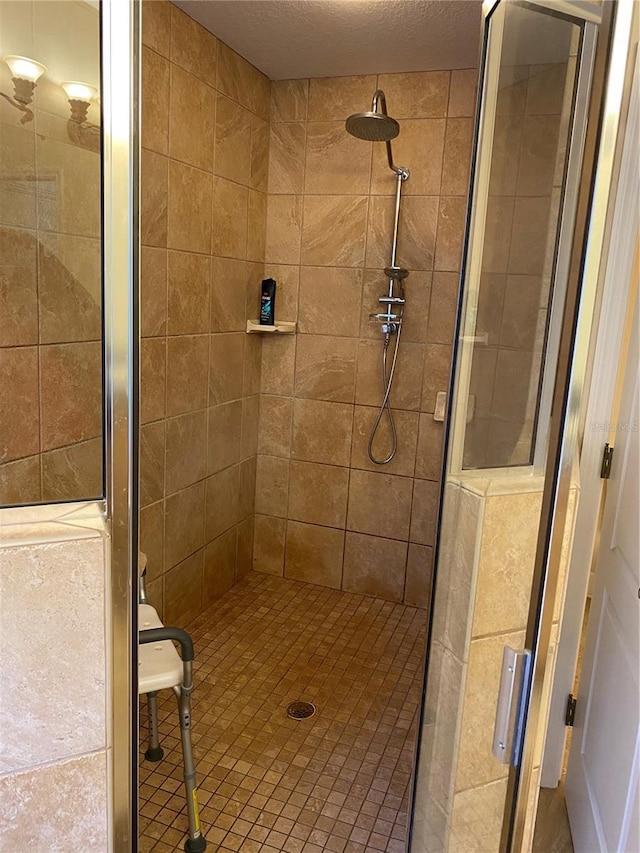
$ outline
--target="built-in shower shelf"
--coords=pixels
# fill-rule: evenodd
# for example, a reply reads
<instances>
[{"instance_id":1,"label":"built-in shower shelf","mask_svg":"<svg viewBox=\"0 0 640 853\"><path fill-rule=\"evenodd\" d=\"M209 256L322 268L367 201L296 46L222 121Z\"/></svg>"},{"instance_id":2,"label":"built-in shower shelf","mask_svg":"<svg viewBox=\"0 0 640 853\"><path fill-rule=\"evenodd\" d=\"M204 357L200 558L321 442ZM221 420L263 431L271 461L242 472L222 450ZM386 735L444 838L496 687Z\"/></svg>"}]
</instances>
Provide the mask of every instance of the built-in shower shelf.
<instances>
[{"instance_id":1,"label":"built-in shower shelf","mask_svg":"<svg viewBox=\"0 0 640 853\"><path fill-rule=\"evenodd\" d=\"M297 324L294 322L279 321L274 325L263 325L258 323L257 321L247 320L246 327L246 333L291 335L296 333L296 328Z\"/></svg>"}]
</instances>

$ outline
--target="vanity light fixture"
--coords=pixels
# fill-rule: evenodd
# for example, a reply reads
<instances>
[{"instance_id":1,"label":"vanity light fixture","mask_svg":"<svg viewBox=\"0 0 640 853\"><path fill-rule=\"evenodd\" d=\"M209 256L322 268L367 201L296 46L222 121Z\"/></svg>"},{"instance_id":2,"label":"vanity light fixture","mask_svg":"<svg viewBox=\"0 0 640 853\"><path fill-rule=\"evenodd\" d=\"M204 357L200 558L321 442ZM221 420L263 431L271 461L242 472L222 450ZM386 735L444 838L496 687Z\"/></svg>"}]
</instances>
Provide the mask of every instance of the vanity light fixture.
<instances>
[{"instance_id":1,"label":"vanity light fixture","mask_svg":"<svg viewBox=\"0 0 640 853\"><path fill-rule=\"evenodd\" d=\"M96 88L84 83L72 81L68 81L61 84L64 91L68 98L71 109L71 120L80 124L86 121L90 103L97 93Z\"/></svg>"},{"instance_id":2,"label":"vanity light fixture","mask_svg":"<svg viewBox=\"0 0 640 853\"><path fill-rule=\"evenodd\" d=\"M33 112L27 107L32 101L37 81L47 69L44 65L26 57L15 55L7 55L2 58L11 71L14 88L14 94L13 98L1 91L0 94L10 103L24 113L20 123L24 124L33 119Z\"/></svg>"}]
</instances>

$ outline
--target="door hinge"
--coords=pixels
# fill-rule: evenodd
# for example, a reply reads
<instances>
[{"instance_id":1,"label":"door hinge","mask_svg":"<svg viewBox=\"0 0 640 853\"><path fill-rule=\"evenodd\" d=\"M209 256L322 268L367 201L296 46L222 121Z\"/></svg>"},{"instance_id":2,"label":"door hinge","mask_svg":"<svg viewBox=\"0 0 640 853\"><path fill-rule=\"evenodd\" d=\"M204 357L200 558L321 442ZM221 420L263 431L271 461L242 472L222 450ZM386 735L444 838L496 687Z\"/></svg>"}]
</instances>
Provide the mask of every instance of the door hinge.
<instances>
[{"instance_id":1,"label":"door hinge","mask_svg":"<svg viewBox=\"0 0 640 853\"><path fill-rule=\"evenodd\" d=\"M600 475L601 479L609 479L610 477L613 453L615 448L606 443L604 447L602 463Z\"/></svg>"},{"instance_id":2,"label":"door hinge","mask_svg":"<svg viewBox=\"0 0 640 853\"><path fill-rule=\"evenodd\" d=\"M569 727L573 727L574 723L577 698L570 694L569 694L566 707L565 718L565 725Z\"/></svg>"}]
</instances>

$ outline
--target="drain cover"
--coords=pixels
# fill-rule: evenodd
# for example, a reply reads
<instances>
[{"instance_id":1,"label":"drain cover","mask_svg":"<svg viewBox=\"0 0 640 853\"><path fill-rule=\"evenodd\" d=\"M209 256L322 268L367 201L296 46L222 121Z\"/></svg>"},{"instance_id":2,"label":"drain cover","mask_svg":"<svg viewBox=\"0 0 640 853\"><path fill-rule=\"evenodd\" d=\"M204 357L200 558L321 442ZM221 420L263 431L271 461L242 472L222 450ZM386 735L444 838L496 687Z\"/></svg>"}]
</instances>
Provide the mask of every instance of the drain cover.
<instances>
[{"instance_id":1,"label":"drain cover","mask_svg":"<svg viewBox=\"0 0 640 853\"><path fill-rule=\"evenodd\" d=\"M316 708L312 703L298 700L289 704L287 708L287 714L290 718L298 720L305 719L315 714Z\"/></svg>"}]
</instances>

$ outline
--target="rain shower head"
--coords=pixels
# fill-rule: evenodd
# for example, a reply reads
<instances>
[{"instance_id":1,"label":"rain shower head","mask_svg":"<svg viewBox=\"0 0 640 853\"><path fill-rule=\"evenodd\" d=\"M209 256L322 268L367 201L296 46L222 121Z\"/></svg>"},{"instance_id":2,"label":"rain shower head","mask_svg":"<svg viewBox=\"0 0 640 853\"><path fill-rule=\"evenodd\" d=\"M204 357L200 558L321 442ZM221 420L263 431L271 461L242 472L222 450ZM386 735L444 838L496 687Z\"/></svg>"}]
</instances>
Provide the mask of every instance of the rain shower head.
<instances>
[{"instance_id":1,"label":"rain shower head","mask_svg":"<svg viewBox=\"0 0 640 853\"><path fill-rule=\"evenodd\" d=\"M386 99L383 90L377 90L373 97L371 111L352 114L346 119L345 126L348 133L358 139L373 142L386 142L388 164L391 170L403 181L409 177L408 169L404 167L396 167L393 162L391 147L391 140L397 137L400 131L400 126L398 122L387 114Z\"/></svg>"},{"instance_id":2,"label":"rain shower head","mask_svg":"<svg viewBox=\"0 0 640 853\"><path fill-rule=\"evenodd\" d=\"M345 122L346 130L353 136L364 141L385 142L397 137L400 131L400 127L397 121L385 114L374 112L363 112L350 115Z\"/></svg>"}]
</instances>

